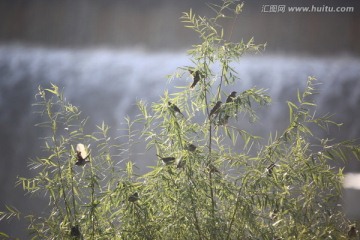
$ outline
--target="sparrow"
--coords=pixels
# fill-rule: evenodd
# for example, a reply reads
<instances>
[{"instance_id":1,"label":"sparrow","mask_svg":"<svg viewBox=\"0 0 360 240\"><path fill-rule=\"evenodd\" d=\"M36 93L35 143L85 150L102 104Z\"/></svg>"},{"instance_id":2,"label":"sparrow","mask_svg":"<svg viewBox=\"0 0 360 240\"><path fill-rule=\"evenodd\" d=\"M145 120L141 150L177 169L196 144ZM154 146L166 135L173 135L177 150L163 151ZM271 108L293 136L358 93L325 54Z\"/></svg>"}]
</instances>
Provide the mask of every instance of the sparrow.
<instances>
[{"instance_id":1,"label":"sparrow","mask_svg":"<svg viewBox=\"0 0 360 240\"><path fill-rule=\"evenodd\" d=\"M77 163L76 161L75 165L82 166L89 162L89 160L85 160L89 157L90 154L87 154L87 152L84 145L80 143L76 145L76 155Z\"/></svg>"},{"instance_id":2,"label":"sparrow","mask_svg":"<svg viewBox=\"0 0 360 240\"><path fill-rule=\"evenodd\" d=\"M357 233L356 229L354 225L352 225L348 232L348 235L349 239L355 239L357 237Z\"/></svg>"},{"instance_id":3,"label":"sparrow","mask_svg":"<svg viewBox=\"0 0 360 240\"><path fill-rule=\"evenodd\" d=\"M189 70L190 73L193 77L193 82L191 86L190 87L192 90L196 85L200 80L202 76L203 77L204 77L203 74L201 74L199 70L194 71L190 69Z\"/></svg>"},{"instance_id":4,"label":"sparrow","mask_svg":"<svg viewBox=\"0 0 360 240\"><path fill-rule=\"evenodd\" d=\"M171 109L175 112L176 112L182 115L183 117L184 115L183 114L177 106L169 101L168 100L168 104L170 108Z\"/></svg>"},{"instance_id":5,"label":"sparrow","mask_svg":"<svg viewBox=\"0 0 360 240\"><path fill-rule=\"evenodd\" d=\"M231 93L228 97L227 96L226 103L234 102L233 101L236 96L236 93L238 92L234 91L232 92Z\"/></svg>"},{"instance_id":6,"label":"sparrow","mask_svg":"<svg viewBox=\"0 0 360 240\"><path fill-rule=\"evenodd\" d=\"M168 165L174 162L176 158L174 157L162 157L158 155L157 156L167 165Z\"/></svg>"},{"instance_id":7,"label":"sparrow","mask_svg":"<svg viewBox=\"0 0 360 240\"><path fill-rule=\"evenodd\" d=\"M186 145L184 149L188 151L193 152L195 151L197 147L193 144L190 144Z\"/></svg>"},{"instance_id":8,"label":"sparrow","mask_svg":"<svg viewBox=\"0 0 360 240\"><path fill-rule=\"evenodd\" d=\"M80 234L79 226L77 225L73 226L71 228L71 237L75 237L77 239L81 237L81 232Z\"/></svg>"},{"instance_id":9,"label":"sparrow","mask_svg":"<svg viewBox=\"0 0 360 240\"><path fill-rule=\"evenodd\" d=\"M214 114L216 114L219 110L221 106L222 102L221 101L217 101L217 103L215 105L211 110L209 116L210 117Z\"/></svg>"},{"instance_id":10,"label":"sparrow","mask_svg":"<svg viewBox=\"0 0 360 240\"><path fill-rule=\"evenodd\" d=\"M139 200L139 195L136 191L135 193L129 196L128 201L131 202L137 202L135 201Z\"/></svg>"}]
</instances>

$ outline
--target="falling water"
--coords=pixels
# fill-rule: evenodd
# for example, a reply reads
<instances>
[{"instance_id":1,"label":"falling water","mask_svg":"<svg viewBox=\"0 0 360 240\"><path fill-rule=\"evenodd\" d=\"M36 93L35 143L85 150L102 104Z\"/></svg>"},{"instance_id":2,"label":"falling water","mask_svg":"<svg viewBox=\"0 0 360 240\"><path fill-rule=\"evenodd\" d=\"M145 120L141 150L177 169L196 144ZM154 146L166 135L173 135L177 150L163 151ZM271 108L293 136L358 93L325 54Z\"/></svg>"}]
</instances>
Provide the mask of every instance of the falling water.
<instances>
[{"instance_id":1,"label":"falling water","mask_svg":"<svg viewBox=\"0 0 360 240\"><path fill-rule=\"evenodd\" d=\"M39 154L41 141L37 140L43 132L33 126L39 120L32 112L31 104L35 102L34 96L39 85L49 86L50 82L64 88L65 95L74 105L79 106L85 115L90 117L90 124L100 124L103 120L114 129L118 128L126 115L134 115L136 111L135 101L141 99L149 101L158 99L165 89L175 90L172 85L186 85L191 83L190 77L173 80L170 85L165 76L172 73L182 66L191 65L187 55L183 52L146 52L139 49L128 50L110 49L90 49L84 50L44 48L10 45L2 45L0 49L0 170L0 209L6 204L12 204L26 213L38 211L40 207L37 200L27 200L20 189L14 189L15 176L29 176L26 166L29 158ZM256 134L265 135L270 131L281 130L288 124L287 100L295 100L297 89L303 89L308 76L314 76L323 84L319 86L321 94L316 97L320 113L336 113L335 120L344 123L344 127L339 131L332 132L332 136L342 139L360 137L360 114L357 109L360 102L360 59L349 56L333 57L322 57L270 55L245 56L236 67L241 81L233 88L239 92L254 86L267 89L273 100L272 105L263 110ZM0 226L0 231L4 230L15 236L20 235L17 221L5 226Z\"/></svg>"}]
</instances>

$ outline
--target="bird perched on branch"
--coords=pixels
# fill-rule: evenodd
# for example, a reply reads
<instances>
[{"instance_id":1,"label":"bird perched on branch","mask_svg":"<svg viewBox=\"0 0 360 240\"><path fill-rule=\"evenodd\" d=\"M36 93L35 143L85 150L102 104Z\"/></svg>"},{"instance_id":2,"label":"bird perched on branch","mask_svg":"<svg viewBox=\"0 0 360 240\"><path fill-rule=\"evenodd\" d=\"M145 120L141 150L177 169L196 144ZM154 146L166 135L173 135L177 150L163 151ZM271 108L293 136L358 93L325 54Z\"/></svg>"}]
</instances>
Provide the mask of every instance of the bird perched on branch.
<instances>
[{"instance_id":1,"label":"bird perched on branch","mask_svg":"<svg viewBox=\"0 0 360 240\"><path fill-rule=\"evenodd\" d=\"M190 69L188 70L193 77L193 82L191 86L190 87L192 90L200 80L202 78L204 78L204 75L198 70L195 71Z\"/></svg>"},{"instance_id":2,"label":"bird perched on branch","mask_svg":"<svg viewBox=\"0 0 360 240\"><path fill-rule=\"evenodd\" d=\"M85 160L89 157L90 153L89 155L86 150L84 145L80 143L76 145L76 155L77 163L76 161L75 165L82 166L91 161L87 160Z\"/></svg>"},{"instance_id":3,"label":"bird perched on branch","mask_svg":"<svg viewBox=\"0 0 360 240\"><path fill-rule=\"evenodd\" d=\"M352 225L349 230L348 233L349 240L350 239L356 239L357 237L357 231L355 226L353 225Z\"/></svg>"},{"instance_id":4,"label":"bird perched on branch","mask_svg":"<svg viewBox=\"0 0 360 240\"><path fill-rule=\"evenodd\" d=\"M238 92L234 91L232 92L231 93L228 97L227 96L226 103L228 103L233 102L235 97L236 97L236 93Z\"/></svg>"},{"instance_id":5,"label":"bird perched on branch","mask_svg":"<svg viewBox=\"0 0 360 240\"><path fill-rule=\"evenodd\" d=\"M197 147L193 144L187 144L184 149L188 151L193 152L195 151Z\"/></svg>"},{"instance_id":6,"label":"bird perched on branch","mask_svg":"<svg viewBox=\"0 0 360 240\"><path fill-rule=\"evenodd\" d=\"M79 226L77 225L73 226L71 228L71 237L78 239L81 237L81 233L79 229Z\"/></svg>"},{"instance_id":7,"label":"bird perched on branch","mask_svg":"<svg viewBox=\"0 0 360 240\"><path fill-rule=\"evenodd\" d=\"M168 100L168 104L171 110L173 110L173 111L178 113L182 115L183 116L184 116L182 112L180 110L176 105L169 101Z\"/></svg>"},{"instance_id":8,"label":"bird perched on branch","mask_svg":"<svg viewBox=\"0 0 360 240\"><path fill-rule=\"evenodd\" d=\"M139 200L139 195L136 191L135 193L129 196L128 201L131 202L137 202L135 201Z\"/></svg>"},{"instance_id":9,"label":"bird perched on branch","mask_svg":"<svg viewBox=\"0 0 360 240\"><path fill-rule=\"evenodd\" d=\"M167 165L168 165L174 162L176 158L174 157L162 157L158 155L157 156Z\"/></svg>"},{"instance_id":10,"label":"bird perched on branch","mask_svg":"<svg viewBox=\"0 0 360 240\"><path fill-rule=\"evenodd\" d=\"M221 101L217 101L217 102L213 108L211 110L209 116L210 117L215 114L218 113L218 112L220 109L222 103Z\"/></svg>"}]
</instances>

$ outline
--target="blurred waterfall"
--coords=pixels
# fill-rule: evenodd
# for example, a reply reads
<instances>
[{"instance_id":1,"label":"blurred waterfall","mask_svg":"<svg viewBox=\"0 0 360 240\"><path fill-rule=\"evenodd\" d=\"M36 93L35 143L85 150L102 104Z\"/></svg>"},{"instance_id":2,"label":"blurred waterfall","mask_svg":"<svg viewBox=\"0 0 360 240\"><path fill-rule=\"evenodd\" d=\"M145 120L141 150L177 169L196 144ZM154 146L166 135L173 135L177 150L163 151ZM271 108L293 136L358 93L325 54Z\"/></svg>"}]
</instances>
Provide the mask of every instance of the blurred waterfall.
<instances>
[{"instance_id":1,"label":"blurred waterfall","mask_svg":"<svg viewBox=\"0 0 360 240\"><path fill-rule=\"evenodd\" d=\"M0 194L0 211L6 203L13 205L26 213L38 211L42 207L36 199L26 201L20 188L14 189L16 176L29 176L30 173L26 170L28 159L39 154L41 141L37 140L43 133L33 125L39 120L32 112L31 104L35 102L34 96L39 85L49 86L50 82L64 88L65 96L75 105L79 107L90 120L89 124L100 124L103 120L111 126L113 130L118 129L125 115L134 115L136 99L157 100L164 90L169 88L170 92L175 90L171 85L187 85L192 81L188 76L175 80L169 85L165 76L174 72L179 67L192 64L184 52L167 52L153 53L140 50L98 49L87 49L77 50L66 48L41 48L18 45L1 45L0 50ZM269 131L282 130L288 123L287 100L295 100L298 88L303 89L308 76L314 76L323 84L319 86L321 93L316 97L321 113L336 113L335 120L345 123L341 131L335 131L332 136L339 139L360 137L360 114L358 110L360 101L360 59L351 56L319 57L272 55L245 56L236 67L241 81L233 89L240 92L250 87L266 88L273 101L272 105L261 112L262 118L256 128L257 134L266 136ZM22 237L18 223L14 221L8 226L0 226L0 231L4 230L17 237Z\"/></svg>"}]
</instances>

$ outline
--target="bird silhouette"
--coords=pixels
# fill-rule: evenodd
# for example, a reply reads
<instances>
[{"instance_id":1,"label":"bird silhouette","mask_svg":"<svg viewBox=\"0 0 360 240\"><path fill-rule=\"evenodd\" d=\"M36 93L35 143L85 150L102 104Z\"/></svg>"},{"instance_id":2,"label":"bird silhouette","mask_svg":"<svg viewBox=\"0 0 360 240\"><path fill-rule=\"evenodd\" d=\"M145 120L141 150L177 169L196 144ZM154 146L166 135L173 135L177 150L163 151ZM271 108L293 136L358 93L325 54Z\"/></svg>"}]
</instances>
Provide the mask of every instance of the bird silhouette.
<instances>
[{"instance_id":1,"label":"bird silhouette","mask_svg":"<svg viewBox=\"0 0 360 240\"><path fill-rule=\"evenodd\" d=\"M228 97L227 96L226 103L228 103L233 102L235 97L236 97L236 93L238 92L234 91L232 92L231 93Z\"/></svg>"},{"instance_id":2,"label":"bird silhouette","mask_svg":"<svg viewBox=\"0 0 360 240\"><path fill-rule=\"evenodd\" d=\"M131 202L137 202L135 201L139 200L139 195L136 191L135 193L129 196L128 201Z\"/></svg>"},{"instance_id":3,"label":"bird silhouette","mask_svg":"<svg viewBox=\"0 0 360 240\"><path fill-rule=\"evenodd\" d=\"M356 239L357 235L356 227L353 225L352 225L349 230L348 233L348 235L349 239Z\"/></svg>"},{"instance_id":4,"label":"bird silhouette","mask_svg":"<svg viewBox=\"0 0 360 240\"><path fill-rule=\"evenodd\" d=\"M190 87L192 90L200 80L200 79L204 77L203 74L201 74L199 70L194 71L190 69L189 70L190 73L193 77L193 82L191 86Z\"/></svg>"},{"instance_id":5,"label":"bird silhouette","mask_svg":"<svg viewBox=\"0 0 360 240\"><path fill-rule=\"evenodd\" d=\"M158 155L157 156L167 165L168 165L174 162L176 158L174 157L162 157Z\"/></svg>"},{"instance_id":6,"label":"bird silhouette","mask_svg":"<svg viewBox=\"0 0 360 240\"><path fill-rule=\"evenodd\" d=\"M73 226L71 228L71 237L78 239L81 237L81 233L79 229L79 226L77 225Z\"/></svg>"},{"instance_id":7,"label":"bird silhouette","mask_svg":"<svg viewBox=\"0 0 360 240\"><path fill-rule=\"evenodd\" d=\"M182 115L183 116L184 116L182 112L180 110L176 105L169 101L168 100L168 104L171 110L173 110L173 111L178 113Z\"/></svg>"},{"instance_id":8,"label":"bird silhouette","mask_svg":"<svg viewBox=\"0 0 360 240\"><path fill-rule=\"evenodd\" d=\"M210 117L218 112L221 106L222 102L221 101L217 101L217 102L213 108L211 110L209 116Z\"/></svg>"},{"instance_id":9,"label":"bird silhouette","mask_svg":"<svg viewBox=\"0 0 360 240\"><path fill-rule=\"evenodd\" d=\"M197 147L193 144L187 144L184 149L188 151L193 152L195 151Z\"/></svg>"}]
</instances>

